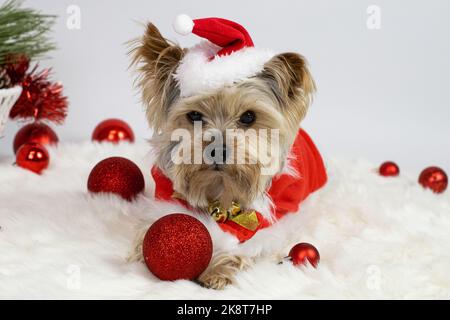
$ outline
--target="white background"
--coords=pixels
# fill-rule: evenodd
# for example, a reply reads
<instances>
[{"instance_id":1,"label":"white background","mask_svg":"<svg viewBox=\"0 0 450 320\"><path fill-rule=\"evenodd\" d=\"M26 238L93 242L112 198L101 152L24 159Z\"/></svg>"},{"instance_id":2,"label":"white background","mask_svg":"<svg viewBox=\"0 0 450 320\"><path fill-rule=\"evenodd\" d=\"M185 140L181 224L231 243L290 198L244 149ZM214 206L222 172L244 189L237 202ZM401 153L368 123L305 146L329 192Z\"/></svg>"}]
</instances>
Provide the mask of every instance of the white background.
<instances>
[{"instance_id":1,"label":"white background","mask_svg":"<svg viewBox=\"0 0 450 320\"><path fill-rule=\"evenodd\" d=\"M390 159L394 160L405 170L416 174L425 166L436 164L450 172L450 100L449 96L450 52L450 0L415 1L397 0L368 1L364 0L258 1L229 0L221 1L130 0L126 1L86 0L32 0L24 4L60 16L53 33L59 49L51 54L52 59L41 63L53 67L56 79L62 81L70 101L69 115L65 125L55 128L62 142L73 142L87 140L96 124L105 118L118 117L128 121L135 131L138 141L150 137L138 95L132 86L133 76L127 69L129 62L125 42L140 35L144 27L137 22L153 21L165 36L189 47L198 40L195 36L184 37L176 35L171 26L172 19L179 13L186 13L194 18L217 16L237 21L247 28L257 46L271 48L278 51L298 51L307 57L318 86L316 99L303 125L319 146L325 156L361 157L369 159L375 163ZM12 156L12 140L19 127L17 123L9 122L4 137L0 142L0 157ZM81 8L81 30L70 30L66 27L67 9L73 3ZM367 29L367 8L374 4L381 8L381 30Z\"/></svg>"}]
</instances>

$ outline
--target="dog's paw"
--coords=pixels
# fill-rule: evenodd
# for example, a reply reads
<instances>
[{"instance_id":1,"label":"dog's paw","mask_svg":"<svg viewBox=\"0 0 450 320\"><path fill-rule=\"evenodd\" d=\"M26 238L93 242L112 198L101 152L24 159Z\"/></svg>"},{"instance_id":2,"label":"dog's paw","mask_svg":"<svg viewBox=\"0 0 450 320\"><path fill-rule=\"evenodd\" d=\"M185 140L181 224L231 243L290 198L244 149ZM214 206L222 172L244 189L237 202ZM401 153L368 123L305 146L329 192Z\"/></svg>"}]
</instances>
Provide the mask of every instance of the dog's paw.
<instances>
[{"instance_id":1,"label":"dog's paw","mask_svg":"<svg viewBox=\"0 0 450 320\"><path fill-rule=\"evenodd\" d=\"M226 254L220 254L215 256L209 266L200 276L197 280L199 284L207 288L219 290L224 289L227 285L232 284L235 280L235 275L238 271L243 270L251 266L253 262L251 258Z\"/></svg>"},{"instance_id":2,"label":"dog's paw","mask_svg":"<svg viewBox=\"0 0 450 320\"><path fill-rule=\"evenodd\" d=\"M143 242L147 229L141 229L138 233L133 242L132 246L132 250L128 256L127 255L126 261L130 263L133 262L144 262L143 251Z\"/></svg>"}]
</instances>

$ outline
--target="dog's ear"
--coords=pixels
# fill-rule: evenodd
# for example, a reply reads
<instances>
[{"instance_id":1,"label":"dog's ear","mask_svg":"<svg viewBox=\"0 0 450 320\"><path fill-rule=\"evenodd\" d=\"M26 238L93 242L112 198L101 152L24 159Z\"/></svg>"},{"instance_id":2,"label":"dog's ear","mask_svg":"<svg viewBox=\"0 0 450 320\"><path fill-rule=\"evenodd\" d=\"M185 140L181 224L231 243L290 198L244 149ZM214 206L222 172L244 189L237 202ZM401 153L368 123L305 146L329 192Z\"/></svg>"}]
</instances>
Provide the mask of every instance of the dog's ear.
<instances>
[{"instance_id":1,"label":"dog's ear","mask_svg":"<svg viewBox=\"0 0 450 320\"><path fill-rule=\"evenodd\" d=\"M145 34L139 39L132 42L133 47L130 52L132 55L132 65L138 65L140 74L137 80L137 84L142 91L142 99L147 108L147 117L151 127L158 131L166 120L168 110L172 103L179 97L180 93L173 75L178 65L184 54L184 50L179 46L170 42L163 37L154 24L148 23Z\"/></svg>"},{"instance_id":2,"label":"dog's ear","mask_svg":"<svg viewBox=\"0 0 450 320\"><path fill-rule=\"evenodd\" d=\"M279 103L282 110L299 122L305 115L311 101L316 88L314 81L309 71L306 60L300 55L296 53L284 53L276 56L266 63L263 70L259 76L267 83Z\"/></svg>"}]
</instances>

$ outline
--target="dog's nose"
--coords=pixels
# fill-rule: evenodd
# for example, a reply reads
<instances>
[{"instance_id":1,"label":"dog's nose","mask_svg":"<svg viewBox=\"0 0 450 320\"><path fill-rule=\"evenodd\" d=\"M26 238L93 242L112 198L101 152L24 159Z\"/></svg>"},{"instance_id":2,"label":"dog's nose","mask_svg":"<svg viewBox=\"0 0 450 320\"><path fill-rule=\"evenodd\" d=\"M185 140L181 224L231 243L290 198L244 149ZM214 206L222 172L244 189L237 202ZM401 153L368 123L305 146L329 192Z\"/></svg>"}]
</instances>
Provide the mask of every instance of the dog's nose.
<instances>
[{"instance_id":1,"label":"dog's nose","mask_svg":"<svg viewBox=\"0 0 450 320\"><path fill-rule=\"evenodd\" d=\"M220 164L224 164L227 158L227 149L226 145L222 145L221 147L217 147L211 150L211 158L215 160L215 162ZM217 158L216 155L216 149L217 151ZM221 154L221 158L220 156Z\"/></svg>"}]
</instances>

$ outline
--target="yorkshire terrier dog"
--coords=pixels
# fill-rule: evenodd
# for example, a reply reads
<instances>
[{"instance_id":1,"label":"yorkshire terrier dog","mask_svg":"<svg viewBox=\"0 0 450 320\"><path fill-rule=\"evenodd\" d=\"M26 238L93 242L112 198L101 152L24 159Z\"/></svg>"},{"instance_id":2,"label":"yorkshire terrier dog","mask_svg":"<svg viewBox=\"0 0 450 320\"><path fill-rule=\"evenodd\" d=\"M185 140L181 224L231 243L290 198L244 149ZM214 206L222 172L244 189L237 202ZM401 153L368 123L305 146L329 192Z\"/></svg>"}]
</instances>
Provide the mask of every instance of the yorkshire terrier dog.
<instances>
[{"instance_id":1,"label":"yorkshire terrier dog","mask_svg":"<svg viewBox=\"0 0 450 320\"><path fill-rule=\"evenodd\" d=\"M139 77L138 82L146 108L148 122L154 133L151 140L156 160L152 171L156 186L156 197L161 200L177 201L197 214L211 214L210 219L231 237L236 237L242 242L249 240L255 232L272 224L285 213L295 212L300 201L325 183L326 177L320 155L305 132L299 129L301 121L305 116L316 88L304 57L296 53L273 54L269 51L255 48L249 35L243 27L226 19L212 18L193 20L184 15L180 15L174 24L175 30L182 34L194 33L208 40L192 48L186 49L165 39L153 24L149 23L143 36L134 42L132 52L134 65L138 65ZM233 273L251 264L252 257L216 251L209 267L197 280L206 287L220 289L233 281ZM170 191L161 190L161 179L170 183ZM261 149L265 160L261 160Z\"/></svg>"}]
</instances>

